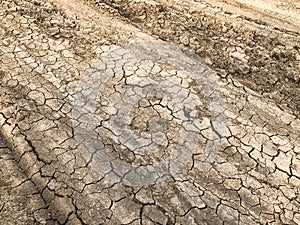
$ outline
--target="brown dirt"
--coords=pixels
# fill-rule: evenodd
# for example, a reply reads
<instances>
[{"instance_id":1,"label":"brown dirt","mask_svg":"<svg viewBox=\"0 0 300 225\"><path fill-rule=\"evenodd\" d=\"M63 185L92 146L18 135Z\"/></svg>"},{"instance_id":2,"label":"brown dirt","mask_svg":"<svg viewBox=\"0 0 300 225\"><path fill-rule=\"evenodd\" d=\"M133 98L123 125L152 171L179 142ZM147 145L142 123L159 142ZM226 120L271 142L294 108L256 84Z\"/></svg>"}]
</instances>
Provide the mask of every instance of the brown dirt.
<instances>
[{"instance_id":1,"label":"brown dirt","mask_svg":"<svg viewBox=\"0 0 300 225\"><path fill-rule=\"evenodd\" d=\"M300 224L300 118L300 57L299 2L290 0L275 1L215 0L71 0L1 0L0 6L0 224L64 224L68 225L121 224L185 224L189 225L210 224L214 225L225 224L249 225L258 224ZM154 166L170 159L161 169ZM103 151L111 153L113 159L107 158ZM149 171L139 170L149 164ZM142 171L139 177L135 171Z\"/></svg>"},{"instance_id":2,"label":"brown dirt","mask_svg":"<svg viewBox=\"0 0 300 225\"><path fill-rule=\"evenodd\" d=\"M211 68L217 71L221 77L234 76L246 86L273 99L282 107L288 110L292 109L295 115L299 116L300 110L300 66L300 32L297 21L289 21L289 16L285 21L291 22L292 30L283 29L283 25L275 26L277 20L274 17L269 20L265 18L255 19L257 14L262 15L261 11L267 3L255 4L259 11L254 8L247 9L248 13L246 17L232 14L238 12L244 12L245 5L237 4L241 7L230 7L233 3L229 1L224 11L216 7L215 11L206 8L211 4L203 5L196 2L184 2L183 6L173 5L167 1L160 1L161 4L155 5L146 2L130 1L104 1L95 1L95 4L104 3L118 10L120 16L127 18L132 23L146 32L167 41L171 41L182 45L188 47L193 50L209 64ZM231 54L236 51L240 52L245 61L239 59ZM282 10L279 12L282 18L287 11ZM299 13L300 9L296 8L294 14ZM190 3L193 7L188 7Z\"/></svg>"}]
</instances>

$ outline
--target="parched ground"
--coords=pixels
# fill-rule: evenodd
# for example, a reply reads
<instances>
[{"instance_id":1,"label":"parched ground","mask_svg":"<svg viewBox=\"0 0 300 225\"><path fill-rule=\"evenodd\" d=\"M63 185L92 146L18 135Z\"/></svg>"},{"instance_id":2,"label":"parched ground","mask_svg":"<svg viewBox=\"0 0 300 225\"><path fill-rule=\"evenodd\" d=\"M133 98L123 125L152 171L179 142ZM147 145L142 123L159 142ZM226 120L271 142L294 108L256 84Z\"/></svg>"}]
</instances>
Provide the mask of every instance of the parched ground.
<instances>
[{"instance_id":1,"label":"parched ground","mask_svg":"<svg viewBox=\"0 0 300 225\"><path fill-rule=\"evenodd\" d=\"M255 1L233 0L224 1L148 0L71 0L1 0L0 6L0 224L158 224L250 224L300 224L300 33L300 1Z\"/></svg>"}]
</instances>

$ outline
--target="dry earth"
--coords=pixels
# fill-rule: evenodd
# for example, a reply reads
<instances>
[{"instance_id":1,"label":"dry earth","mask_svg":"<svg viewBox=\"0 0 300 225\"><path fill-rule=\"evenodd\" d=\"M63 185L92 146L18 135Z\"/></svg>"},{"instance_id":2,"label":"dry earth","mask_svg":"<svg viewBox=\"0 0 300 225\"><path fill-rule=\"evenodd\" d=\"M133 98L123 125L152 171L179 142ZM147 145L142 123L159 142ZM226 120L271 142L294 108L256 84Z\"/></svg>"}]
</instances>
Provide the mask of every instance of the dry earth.
<instances>
[{"instance_id":1,"label":"dry earth","mask_svg":"<svg viewBox=\"0 0 300 225\"><path fill-rule=\"evenodd\" d=\"M277 1L211 0L71 0L1 0L0 5L0 192L0 224L89 224L242 224L300 224L300 24L300 2L289 0Z\"/></svg>"}]
</instances>

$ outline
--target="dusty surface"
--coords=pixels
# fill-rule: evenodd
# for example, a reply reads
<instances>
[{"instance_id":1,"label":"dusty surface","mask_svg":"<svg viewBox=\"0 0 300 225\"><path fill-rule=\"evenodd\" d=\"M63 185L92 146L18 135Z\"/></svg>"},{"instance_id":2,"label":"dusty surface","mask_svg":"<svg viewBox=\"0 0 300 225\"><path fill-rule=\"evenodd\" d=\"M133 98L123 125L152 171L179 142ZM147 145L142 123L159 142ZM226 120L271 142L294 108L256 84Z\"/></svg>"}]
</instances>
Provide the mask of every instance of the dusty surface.
<instances>
[{"instance_id":1,"label":"dusty surface","mask_svg":"<svg viewBox=\"0 0 300 225\"><path fill-rule=\"evenodd\" d=\"M252 224L300 224L300 118L300 76L299 1L294 1L231 1L129 1L125 0L107 1L90 1L2 0L0 4L0 163L0 224Z\"/></svg>"}]
</instances>

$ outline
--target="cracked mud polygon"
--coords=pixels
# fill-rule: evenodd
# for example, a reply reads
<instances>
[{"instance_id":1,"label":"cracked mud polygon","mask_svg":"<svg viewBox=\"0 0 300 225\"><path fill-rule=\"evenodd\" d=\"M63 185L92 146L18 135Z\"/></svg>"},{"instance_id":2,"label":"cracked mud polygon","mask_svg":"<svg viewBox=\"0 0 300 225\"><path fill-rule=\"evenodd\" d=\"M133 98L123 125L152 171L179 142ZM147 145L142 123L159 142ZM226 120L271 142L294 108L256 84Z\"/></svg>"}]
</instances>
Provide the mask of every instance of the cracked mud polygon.
<instances>
[{"instance_id":1,"label":"cracked mud polygon","mask_svg":"<svg viewBox=\"0 0 300 225\"><path fill-rule=\"evenodd\" d=\"M239 0L217 1L117 0L113 1L99 0L1 0L0 8L0 224L189 224L279 224L300 224L300 94L300 29L299 25L300 1L250 1Z\"/></svg>"}]
</instances>

